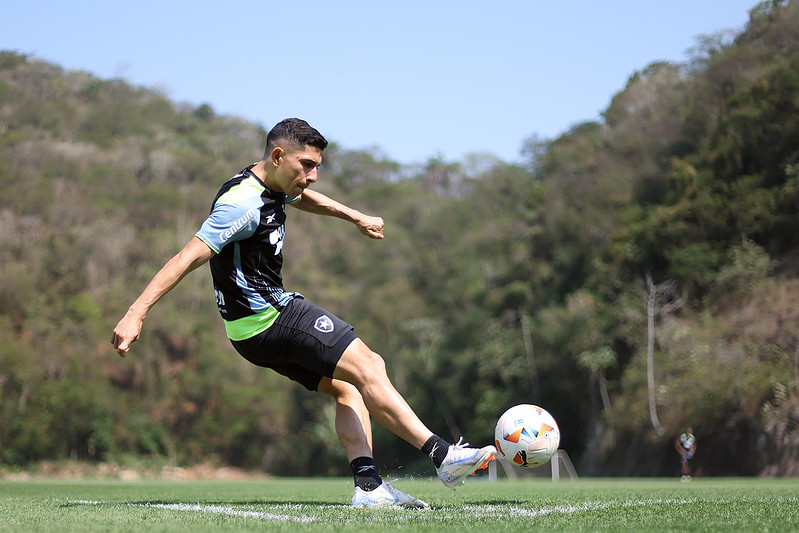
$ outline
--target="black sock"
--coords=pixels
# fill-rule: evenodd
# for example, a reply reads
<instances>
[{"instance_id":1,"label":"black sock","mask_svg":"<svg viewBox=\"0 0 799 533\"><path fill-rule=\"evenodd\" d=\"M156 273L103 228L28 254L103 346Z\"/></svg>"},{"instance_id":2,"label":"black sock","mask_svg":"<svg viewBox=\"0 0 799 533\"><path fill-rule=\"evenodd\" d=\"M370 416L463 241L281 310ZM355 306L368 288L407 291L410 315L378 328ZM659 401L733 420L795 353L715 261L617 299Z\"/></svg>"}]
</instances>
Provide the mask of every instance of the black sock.
<instances>
[{"instance_id":1,"label":"black sock","mask_svg":"<svg viewBox=\"0 0 799 533\"><path fill-rule=\"evenodd\" d=\"M354 478L355 486L367 491L371 491L381 485L382 481L373 458L364 456L354 459L350 464Z\"/></svg>"},{"instance_id":2,"label":"black sock","mask_svg":"<svg viewBox=\"0 0 799 533\"><path fill-rule=\"evenodd\" d=\"M421 450L429 456L433 461L437 469L440 467L448 452L450 445L447 441L434 434L426 441Z\"/></svg>"}]
</instances>

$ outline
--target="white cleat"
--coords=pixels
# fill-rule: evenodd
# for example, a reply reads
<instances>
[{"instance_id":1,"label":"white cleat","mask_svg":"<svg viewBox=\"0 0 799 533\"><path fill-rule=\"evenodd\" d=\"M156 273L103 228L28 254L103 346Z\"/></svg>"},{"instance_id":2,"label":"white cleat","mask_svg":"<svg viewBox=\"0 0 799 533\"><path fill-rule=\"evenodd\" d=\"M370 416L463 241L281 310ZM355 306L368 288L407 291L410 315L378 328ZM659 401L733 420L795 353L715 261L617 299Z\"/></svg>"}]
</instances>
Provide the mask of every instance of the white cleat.
<instances>
[{"instance_id":1,"label":"white cleat","mask_svg":"<svg viewBox=\"0 0 799 533\"><path fill-rule=\"evenodd\" d=\"M469 443L462 443L462 436L455 445L451 445L445 458L440 467L436 469L439 479L448 487L454 490L464 483L466 477L474 474L476 470L487 467L489 462L495 459L496 449L494 446L487 446L479 449L473 448L469 448Z\"/></svg>"},{"instance_id":2,"label":"white cleat","mask_svg":"<svg viewBox=\"0 0 799 533\"><path fill-rule=\"evenodd\" d=\"M355 488L352 503L353 507L367 508L382 507L395 507L425 509L431 508L427 503L402 492L390 485L389 483L384 482L373 491L366 491L358 487Z\"/></svg>"}]
</instances>

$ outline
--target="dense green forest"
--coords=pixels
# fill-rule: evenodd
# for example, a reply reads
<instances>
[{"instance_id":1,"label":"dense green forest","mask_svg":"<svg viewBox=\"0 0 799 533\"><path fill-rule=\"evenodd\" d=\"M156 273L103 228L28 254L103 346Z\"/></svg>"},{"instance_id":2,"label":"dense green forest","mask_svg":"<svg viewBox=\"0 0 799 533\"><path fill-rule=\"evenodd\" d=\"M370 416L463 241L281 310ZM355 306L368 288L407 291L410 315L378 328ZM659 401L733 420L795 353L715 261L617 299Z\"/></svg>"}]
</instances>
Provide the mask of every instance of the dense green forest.
<instances>
[{"instance_id":1,"label":"dense green forest","mask_svg":"<svg viewBox=\"0 0 799 533\"><path fill-rule=\"evenodd\" d=\"M346 223L290 210L285 252L285 285L350 321L370 346L385 357L392 380L431 429L448 439L464 435L474 444L490 443L496 418L513 403L538 403L559 420L563 444L582 475L678 475L674 439L685 426L692 425L700 441L695 470L700 475L798 475L799 467L799 1L768 1L755 6L743 31L701 37L685 63L654 62L632 75L598 120L578 124L555 139L530 138L524 148L525 164L510 164L487 155L408 166L391 161L378 150L356 152L333 144L326 152L318 190L386 220L386 240L371 242ZM183 466L206 461L283 475L349 474L335 437L332 402L240 359L225 338L206 268L190 275L148 315L142 338L122 360L109 345L112 328L151 277L198 229L221 182L262 154L266 129L237 117L218 115L210 105L175 104L158 91L47 64L20 51L3 51L0 60L0 469L29 468L46 459ZM387 470L432 475L429 459L381 428L375 428L376 461Z\"/></svg>"}]
</instances>

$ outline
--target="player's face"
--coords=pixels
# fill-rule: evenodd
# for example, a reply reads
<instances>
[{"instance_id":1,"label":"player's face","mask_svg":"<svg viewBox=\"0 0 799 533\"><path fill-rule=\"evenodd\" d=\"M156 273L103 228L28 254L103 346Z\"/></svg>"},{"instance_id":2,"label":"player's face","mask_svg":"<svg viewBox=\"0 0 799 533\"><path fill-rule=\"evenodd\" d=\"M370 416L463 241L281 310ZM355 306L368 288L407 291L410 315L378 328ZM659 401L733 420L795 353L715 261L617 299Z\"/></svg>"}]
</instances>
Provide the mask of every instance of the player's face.
<instances>
[{"instance_id":1,"label":"player's face","mask_svg":"<svg viewBox=\"0 0 799 533\"><path fill-rule=\"evenodd\" d=\"M279 176L278 180L283 192L290 198L296 197L317 180L319 167L322 161L322 149L306 145L302 148L285 150L282 155L279 166Z\"/></svg>"}]
</instances>

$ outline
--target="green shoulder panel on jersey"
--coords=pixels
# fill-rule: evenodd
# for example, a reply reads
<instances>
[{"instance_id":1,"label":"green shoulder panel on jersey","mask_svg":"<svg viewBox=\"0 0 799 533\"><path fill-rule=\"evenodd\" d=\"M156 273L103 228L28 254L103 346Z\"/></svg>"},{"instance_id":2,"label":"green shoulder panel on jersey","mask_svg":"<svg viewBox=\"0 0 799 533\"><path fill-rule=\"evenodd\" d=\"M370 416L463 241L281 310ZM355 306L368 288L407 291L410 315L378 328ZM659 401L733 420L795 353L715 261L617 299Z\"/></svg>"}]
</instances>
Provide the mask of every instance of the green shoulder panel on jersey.
<instances>
[{"instance_id":1,"label":"green shoulder panel on jersey","mask_svg":"<svg viewBox=\"0 0 799 533\"><path fill-rule=\"evenodd\" d=\"M246 340L270 328L281 312L272 307L263 312L231 321L224 321L226 332L229 339L236 341Z\"/></svg>"},{"instance_id":2,"label":"green shoulder panel on jersey","mask_svg":"<svg viewBox=\"0 0 799 533\"><path fill-rule=\"evenodd\" d=\"M257 180L251 176L242 181L220 196L217 200L216 204L227 204L231 205L253 196L260 196L266 188Z\"/></svg>"}]
</instances>

